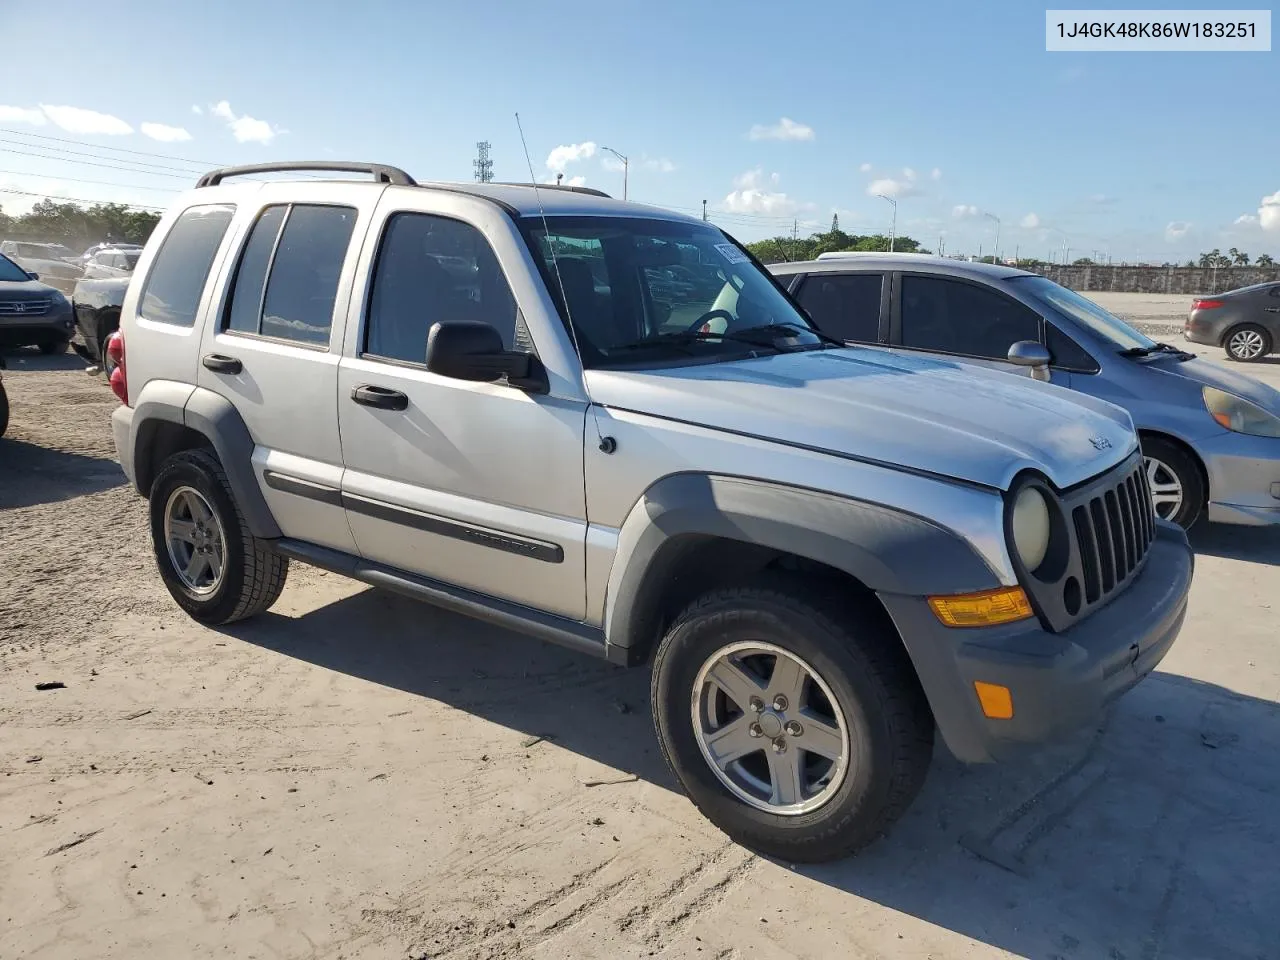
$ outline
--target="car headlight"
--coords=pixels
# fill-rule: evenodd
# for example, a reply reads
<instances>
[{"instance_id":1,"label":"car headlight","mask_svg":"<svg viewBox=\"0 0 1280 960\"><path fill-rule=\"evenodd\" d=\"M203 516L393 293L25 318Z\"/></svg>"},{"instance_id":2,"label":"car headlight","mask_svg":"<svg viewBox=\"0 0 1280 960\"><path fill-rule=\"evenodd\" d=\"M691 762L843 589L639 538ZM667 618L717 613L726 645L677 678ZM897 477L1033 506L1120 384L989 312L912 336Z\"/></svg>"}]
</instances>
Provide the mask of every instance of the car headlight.
<instances>
[{"instance_id":1,"label":"car headlight","mask_svg":"<svg viewBox=\"0 0 1280 960\"><path fill-rule=\"evenodd\" d=\"M1035 487L1024 487L1014 500L1010 521L1013 542L1020 561L1028 571L1035 572L1044 561L1049 547L1051 528L1049 507L1041 491Z\"/></svg>"},{"instance_id":2,"label":"car headlight","mask_svg":"<svg viewBox=\"0 0 1280 960\"><path fill-rule=\"evenodd\" d=\"M1244 399L1218 389L1206 386L1202 390L1204 405L1215 421L1225 428L1234 432L1254 436L1280 438L1280 418Z\"/></svg>"}]
</instances>

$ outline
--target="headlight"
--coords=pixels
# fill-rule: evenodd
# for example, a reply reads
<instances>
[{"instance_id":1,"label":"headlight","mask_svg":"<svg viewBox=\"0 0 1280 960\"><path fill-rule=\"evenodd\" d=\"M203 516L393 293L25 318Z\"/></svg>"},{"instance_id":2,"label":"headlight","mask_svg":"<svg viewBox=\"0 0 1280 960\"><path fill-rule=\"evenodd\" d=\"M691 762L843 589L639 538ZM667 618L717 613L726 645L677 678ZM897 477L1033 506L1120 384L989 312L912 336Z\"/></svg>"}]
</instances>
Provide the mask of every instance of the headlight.
<instances>
[{"instance_id":1,"label":"headlight","mask_svg":"<svg viewBox=\"0 0 1280 960\"><path fill-rule=\"evenodd\" d=\"M1025 487L1016 497L1012 509L1011 524L1014 546L1019 559L1028 571L1035 572L1044 561L1049 545L1051 530L1049 508L1042 493L1036 487Z\"/></svg>"},{"instance_id":2,"label":"headlight","mask_svg":"<svg viewBox=\"0 0 1280 960\"><path fill-rule=\"evenodd\" d=\"M1202 390L1204 405L1215 421L1228 430L1247 435L1265 437L1280 437L1280 418L1250 402L1227 392L1206 386Z\"/></svg>"}]
</instances>

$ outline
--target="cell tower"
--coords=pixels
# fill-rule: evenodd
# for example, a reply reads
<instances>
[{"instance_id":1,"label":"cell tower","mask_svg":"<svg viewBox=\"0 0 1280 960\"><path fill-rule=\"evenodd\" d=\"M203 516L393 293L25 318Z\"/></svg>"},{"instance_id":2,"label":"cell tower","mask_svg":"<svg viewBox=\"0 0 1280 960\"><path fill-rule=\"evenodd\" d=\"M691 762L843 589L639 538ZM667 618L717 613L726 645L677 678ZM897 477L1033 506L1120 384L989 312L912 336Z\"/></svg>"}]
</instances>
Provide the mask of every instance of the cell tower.
<instances>
[{"instance_id":1,"label":"cell tower","mask_svg":"<svg viewBox=\"0 0 1280 960\"><path fill-rule=\"evenodd\" d=\"M473 162L475 173L475 179L480 182L485 183L492 181L493 175L492 168L493 164L489 156L490 144L487 140L476 143L478 157Z\"/></svg>"}]
</instances>

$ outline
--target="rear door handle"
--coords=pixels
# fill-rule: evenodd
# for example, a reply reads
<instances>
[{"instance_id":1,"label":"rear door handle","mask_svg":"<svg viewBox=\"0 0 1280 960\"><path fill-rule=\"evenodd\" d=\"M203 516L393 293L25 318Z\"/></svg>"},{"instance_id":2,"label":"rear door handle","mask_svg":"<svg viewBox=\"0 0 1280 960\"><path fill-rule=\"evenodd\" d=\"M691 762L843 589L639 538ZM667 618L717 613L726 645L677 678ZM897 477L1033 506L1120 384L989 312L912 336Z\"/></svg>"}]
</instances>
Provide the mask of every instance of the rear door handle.
<instances>
[{"instance_id":1,"label":"rear door handle","mask_svg":"<svg viewBox=\"0 0 1280 960\"><path fill-rule=\"evenodd\" d=\"M408 408L408 396L402 392L370 384L364 384L354 388L351 395L352 399L359 404L380 409L402 411Z\"/></svg>"},{"instance_id":2,"label":"rear door handle","mask_svg":"<svg viewBox=\"0 0 1280 960\"><path fill-rule=\"evenodd\" d=\"M215 372L237 375L243 370L243 365L239 359L217 354L211 354L202 358L203 367Z\"/></svg>"}]
</instances>

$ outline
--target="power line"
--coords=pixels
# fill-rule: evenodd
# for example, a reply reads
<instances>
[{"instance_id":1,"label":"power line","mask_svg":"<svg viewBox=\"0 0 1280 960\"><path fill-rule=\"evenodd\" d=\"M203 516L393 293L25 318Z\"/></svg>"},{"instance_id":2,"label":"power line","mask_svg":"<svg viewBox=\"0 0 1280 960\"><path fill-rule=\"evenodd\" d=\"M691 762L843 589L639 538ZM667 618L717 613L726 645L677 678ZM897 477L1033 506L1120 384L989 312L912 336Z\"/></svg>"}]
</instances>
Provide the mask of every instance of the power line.
<instances>
[{"instance_id":1,"label":"power line","mask_svg":"<svg viewBox=\"0 0 1280 960\"><path fill-rule=\"evenodd\" d=\"M163 170L176 171L185 175L198 175L206 170L187 169L165 165L148 163L143 161L125 161L121 158L107 157L98 154L28 143L24 141L0 137L0 143L5 143L57 153L88 157L99 159L120 160L138 168L151 167ZM19 151L7 150L6 152L18 153ZM47 159L62 159L57 157L47 157Z\"/></svg>"},{"instance_id":2,"label":"power line","mask_svg":"<svg viewBox=\"0 0 1280 960\"><path fill-rule=\"evenodd\" d=\"M0 127L0 131L21 136L82 146L89 146L97 149L141 156L173 160L197 165L207 170L230 165L229 164L181 157L160 153L131 150L124 148L91 143L91 142L34 133L22 129Z\"/></svg>"},{"instance_id":3,"label":"power line","mask_svg":"<svg viewBox=\"0 0 1280 960\"><path fill-rule=\"evenodd\" d=\"M167 173L128 166L123 166L92 161L71 159L18 150L12 148L0 147L0 152L31 157L76 165L82 165L134 173L141 173L149 175L183 179L188 181L197 174L191 172L177 173ZM24 175L38 176L42 174L28 174Z\"/></svg>"},{"instance_id":4,"label":"power line","mask_svg":"<svg viewBox=\"0 0 1280 960\"><path fill-rule=\"evenodd\" d=\"M131 189L170 193L178 193L182 191L169 187L159 187L125 184L114 182L78 178L55 175L52 179L62 180L73 182L107 186L123 189ZM40 177L44 175L21 171L0 170L0 174L29 177Z\"/></svg>"},{"instance_id":5,"label":"power line","mask_svg":"<svg viewBox=\"0 0 1280 960\"><path fill-rule=\"evenodd\" d=\"M39 197L39 198L79 204L104 205L115 204L118 202L98 199L67 197L15 189L0 186L0 193ZM167 207L130 203L119 204L127 207L158 211L164 211Z\"/></svg>"}]
</instances>

